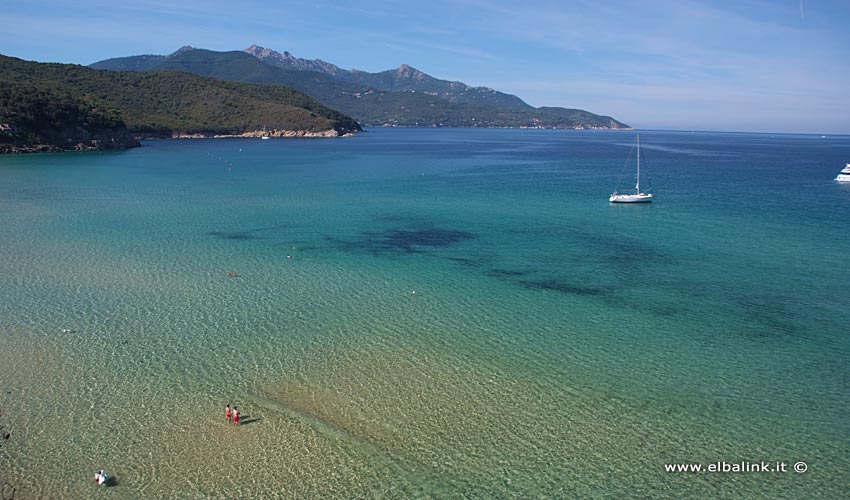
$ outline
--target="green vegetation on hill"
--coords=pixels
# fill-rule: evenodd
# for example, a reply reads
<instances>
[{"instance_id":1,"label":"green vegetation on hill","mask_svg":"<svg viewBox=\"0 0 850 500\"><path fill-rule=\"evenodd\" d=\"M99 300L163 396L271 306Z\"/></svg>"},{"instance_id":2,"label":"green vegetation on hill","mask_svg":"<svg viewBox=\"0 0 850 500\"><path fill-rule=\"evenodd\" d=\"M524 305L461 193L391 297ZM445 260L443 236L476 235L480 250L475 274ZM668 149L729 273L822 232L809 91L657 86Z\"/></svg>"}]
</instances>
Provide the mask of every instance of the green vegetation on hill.
<instances>
[{"instance_id":1,"label":"green vegetation on hill","mask_svg":"<svg viewBox=\"0 0 850 500\"><path fill-rule=\"evenodd\" d=\"M99 109L88 101L58 90L42 91L27 83L0 83L0 124L4 125L0 133L0 152L23 151L43 151L97 149L118 149L139 146L137 142L129 132L115 109Z\"/></svg>"},{"instance_id":2,"label":"green vegetation on hill","mask_svg":"<svg viewBox=\"0 0 850 500\"><path fill-rule=\"evenodd\" d=\"M97 70L77 65L28 62L0 55L0 84L28 85L43 92L54 94L66 94L86 101L123 119L129 130L135 133L168 135L177 134L237 134L264 129L318 132L334 129L341 134L361 130L355 120L323 105L314 99L296 90L278 85L261 85L219 80L186 73L169 71L145 72L122 72Z\"/></svg>"},{"instance_id":3,"label":"green vegetation on hill","mask_svg":"<svg viewBox=\"0 0 850 500\"><path fill-rule=\"evenodd\" d=\"M555 107L541 107L536 109L544 113L560 117L563 119L578 123L584 123L591 126L608 127L616 128L617 121L613 118L609 116L603 116L594 114L583 110Z\"/></svg>"},{"instance_id":4,"label":"green vegetation on hill","mask_svg":"<svg viewBox=\"0 0 850 500\"><path fill-rule=\"evenodd\" d=\"M150 70L165 60L167 56L157 55L141 55L139 56L133 56L111 59L108 67L99 67L98 62L89 66L94 69L108 69L116 71L141 71Z\"/></svg>"}]
</instances>

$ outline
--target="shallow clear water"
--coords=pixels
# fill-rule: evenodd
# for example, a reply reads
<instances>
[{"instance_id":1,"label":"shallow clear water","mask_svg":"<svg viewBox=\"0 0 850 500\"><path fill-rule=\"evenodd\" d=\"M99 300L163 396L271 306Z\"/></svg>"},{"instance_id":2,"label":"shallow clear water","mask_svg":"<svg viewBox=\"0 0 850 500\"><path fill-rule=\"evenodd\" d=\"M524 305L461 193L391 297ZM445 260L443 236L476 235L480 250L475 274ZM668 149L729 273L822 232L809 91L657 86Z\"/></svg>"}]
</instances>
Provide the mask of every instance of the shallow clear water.
<instances>
[{"instance_id":1,"label":"shallow clear water","mask_svg":"<svg viewBox=\"0 0 850 500\"><path fill-rule=\"evenodd\" d=\"M643 158L657 197L651 206L618 206L606 202L632 147L634 133L495 130L378 130L346 140L261 140L238 139L159 141L125 152L0 157L0 422L14 434L0 453L0 477L15 486L18 498L92 496L94 471L104 467L116 482L101 495L126 498L845 498L850 466L850 379L846 264L850 249L850 188L832 180L850 153L850 137L703 133L642 132ZM664 463L807 462L807 473L664 473ZM245 426L226 425L222 413L226 402L240 406Z\"/></svg>"}]
</instances>

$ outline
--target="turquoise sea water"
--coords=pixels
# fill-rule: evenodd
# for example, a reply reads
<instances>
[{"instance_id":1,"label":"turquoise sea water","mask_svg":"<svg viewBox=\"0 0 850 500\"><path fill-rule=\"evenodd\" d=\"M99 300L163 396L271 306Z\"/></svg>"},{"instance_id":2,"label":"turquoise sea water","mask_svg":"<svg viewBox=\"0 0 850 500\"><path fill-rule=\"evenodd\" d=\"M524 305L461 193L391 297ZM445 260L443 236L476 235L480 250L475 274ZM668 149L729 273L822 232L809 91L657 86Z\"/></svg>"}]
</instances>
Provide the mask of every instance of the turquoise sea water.
<instances>
[{"instance_id":1,"label":"turquoise sea water","mask_svg":"<svg viewBox=\"0 0 850 500\"><path fill-rule=\"evenodd\" d=\"M611 205L607 201L635 141L632 132L384 129L338 140L188 140L152 142L125 152L0 157L0 422L13 433L0 452L0 478L15 486L17 498L626 498L846 498L850 472L850 281L850 189L831 180L850 157L850 136L642 132L643 159L657 198L650 206ZM785 473L667 473L665 463L787 462ZM226 425L221 412L227 402L241 407L245 426ZM102 467L116 479L111 488L96 488L90 477ZM806 473L793 472L795 462L806 462Z\"/></svg>"}]
</instances>

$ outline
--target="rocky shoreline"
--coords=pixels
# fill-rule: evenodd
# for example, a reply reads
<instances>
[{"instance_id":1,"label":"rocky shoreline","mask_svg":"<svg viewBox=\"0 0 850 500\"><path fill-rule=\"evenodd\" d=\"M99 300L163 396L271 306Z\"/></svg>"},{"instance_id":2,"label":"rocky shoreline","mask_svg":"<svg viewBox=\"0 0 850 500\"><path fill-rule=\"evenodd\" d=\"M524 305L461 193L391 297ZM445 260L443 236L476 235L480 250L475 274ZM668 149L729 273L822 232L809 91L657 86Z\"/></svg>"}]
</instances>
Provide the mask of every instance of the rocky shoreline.
<instances>
[{"instance_id":1,"label":"rocky shoreline","mask_svg":"<svg viewBox=\"0 0 850 500\"><path fill-rule=\"evenodd\" d=\"M19 127L6 124L10 130L14 126L13 132L0 135L0 154L48 153L111 150L122 150L142 146L121 123L118 127L85 127L80 124L70 124L62 128L50 127Z\"/></svg>"},{"instance_id":2,"label":"rocky shoreline","mask_svg":"<svg viewBox=\"0 0 850 500\"><path fill-rule=\"evenodd\" d=\"M81 142L69 147L63 147L53 144L26 144L22 145L8 144L0 144L0 154L17 154L40 153L75 152L88 151L97 151L110 150L127 149L140 146L140 144L121 146L123 147L100 147L94 140L95 144L86 144Z\"/></svg>"},{"instance_id":3,"label":"rocky shoreline","mask_svg":"<svg viewBox=\"0 0 850 500\"><path fill-rule=\"evenodd\" d=\"M260 138L266 136L272 138L325 138L348 137L353 136L353 133L340 134L336 129L329 129L324 131L314 132L299 130L269 130L265 131L261 130L245 132L240 134L205 134L201 133L189 134L173 134L171 138L183 139L190 138Z\"/></svg>"},{"instance_id":4,"label":"rocky shoreline","mask_svg":"<svg viewBox=\"0 0 850 500\"><path fill-rule=\"evenodd\" d=\"M199 133L191 134L177 133L170 135L142 134L134 136L134 143L124 142L116 146L115 140L103 146L103 141L92 140L78 143L64 147L54 144L0 144L0 154L54 153L59 152L71 152L127 149L141 145L136 141L145 140L175 139L226 138L260 138L266 136L274 138L329 138L352 137L355 133L347 133L341 134L336 130L330 129L324 131L314 132L299 130L286 130L252 131L239 134L209 134Z\"/></svg>"}]
</instances>

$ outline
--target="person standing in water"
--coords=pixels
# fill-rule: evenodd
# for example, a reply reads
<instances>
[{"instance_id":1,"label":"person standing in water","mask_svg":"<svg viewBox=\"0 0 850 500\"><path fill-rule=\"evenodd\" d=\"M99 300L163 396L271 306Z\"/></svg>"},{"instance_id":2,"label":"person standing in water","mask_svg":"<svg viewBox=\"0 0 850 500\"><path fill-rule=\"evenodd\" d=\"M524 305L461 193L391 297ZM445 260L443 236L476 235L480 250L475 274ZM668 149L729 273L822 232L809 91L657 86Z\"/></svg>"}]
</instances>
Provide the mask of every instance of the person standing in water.
<instances>
[{"instance_id":1,"label":"person standing in water","mask_svg":"<svg viewBox=\"0 0 850 500\"><path fill-rule=\"evenodd\" d=\"M231 409L229 404L227 404L225 408L225 413L226 421L230 422L232 417L231 414Z\"/></svg>"},{"instance_id":2,"label":"person standing in water","mask_svg":"<svg viewBox=\"0 0 850 500\"><path fill-rule=\"evenodd\" d=\"M238 425L239 423L239 414L238 407L234 406L232 414L233 418L233 422Z\"/></svg>"}]
</instances>

